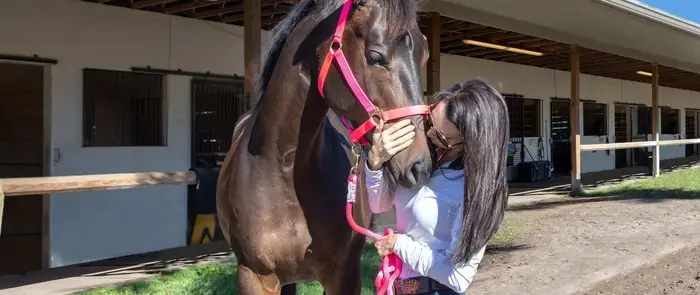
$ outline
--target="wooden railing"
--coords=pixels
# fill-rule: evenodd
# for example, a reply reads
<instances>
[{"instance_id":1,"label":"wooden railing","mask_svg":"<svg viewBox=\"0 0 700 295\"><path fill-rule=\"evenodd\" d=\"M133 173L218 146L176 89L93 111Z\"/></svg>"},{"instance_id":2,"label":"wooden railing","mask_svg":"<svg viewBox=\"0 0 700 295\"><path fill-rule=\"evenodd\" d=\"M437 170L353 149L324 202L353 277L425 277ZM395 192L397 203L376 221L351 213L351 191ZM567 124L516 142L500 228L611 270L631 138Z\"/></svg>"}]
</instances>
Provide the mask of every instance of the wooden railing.
<instances>
[{"instance_id":1,"label":"wooden railing","mask_svg":"<svg viewBox=\"0 0 700 295\"><path fill-rule=\"evenodd\" d=\"M2 229L2 221L4 208L4 198L9 197L75 192L126 189L164 185L175 185L184 184L191 185L197 183L197 174L192 171L177 171L175 172L154 172L86 175L43 177L15 178L0 178L0 234ZM631 142L600 144L585 144L580 146L580 151L589 151L608 150L662 146L694 144L700 144L700 138L696 139L688 139L656 141ZM655 152L654 157L660 157Z\"/></svg>"},{"instance_id":2,"label":"wooden railing","mask_svg":"<svg viewBox=\"0 0 700 295\"><path fill-rule=\"evenodd\" d=\"M193 171L177 171L175 172L152 172L136 173L102 174L46 177L12 178L0 178L0 235L2 228L2 223L5 197L12 197L61 193L125 189L166 185L174 185L185 184L189 185L197 183L197 174Z\"/></svg>"},{"instance_id":3,"label":"wooden railing","mask_svg":"<svg viewBox=\"0 0 700 295\"><path fill-rule=\"evenodd\" d=\"M653 147L657 145L656 141L640 141L638 142L609 143L603 144L584 144L580 146L581 151L587 151L610 150L621 149L636 148ZM658 141L658 146L684 145L691 144L700 144L700 137L695 139L664 140Z\"/></svg>"}]
</instances>

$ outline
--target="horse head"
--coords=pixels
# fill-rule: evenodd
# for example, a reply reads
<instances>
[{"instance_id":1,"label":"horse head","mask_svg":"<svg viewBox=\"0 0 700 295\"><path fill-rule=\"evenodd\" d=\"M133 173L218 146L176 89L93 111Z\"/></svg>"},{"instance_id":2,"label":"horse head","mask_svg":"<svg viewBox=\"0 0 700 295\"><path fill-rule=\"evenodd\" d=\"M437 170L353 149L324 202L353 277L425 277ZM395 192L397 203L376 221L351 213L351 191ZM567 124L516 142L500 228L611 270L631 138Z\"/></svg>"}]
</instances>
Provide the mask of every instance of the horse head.
<instances>
[{"instance_id":1,"label":"horse head","mask_svg":"<svg viewBox=\"0 0 700 295\"><path fill-rule=\"evenodd\" d=\"M371 134L379 120L384 120L388 124L397 119L410 118L416 129L416 137L409 147L398 153L383 166L393 183L409 188L417 187L426 183L431 172L432 162L427 140L423 117L429 112L424 102L420 73L421 67L426 63L429 53L426 39L420 31L416 18L418 7L417 1L409 0L371 0L357 1L347 0L337 13L332 14L337 20L334 35L318 48L318 54L321 66L317 85L319 91L326 99L331 109L348 120L352 130L351 139L356 144L371 144Z\"/></svg>"}]
</instances>

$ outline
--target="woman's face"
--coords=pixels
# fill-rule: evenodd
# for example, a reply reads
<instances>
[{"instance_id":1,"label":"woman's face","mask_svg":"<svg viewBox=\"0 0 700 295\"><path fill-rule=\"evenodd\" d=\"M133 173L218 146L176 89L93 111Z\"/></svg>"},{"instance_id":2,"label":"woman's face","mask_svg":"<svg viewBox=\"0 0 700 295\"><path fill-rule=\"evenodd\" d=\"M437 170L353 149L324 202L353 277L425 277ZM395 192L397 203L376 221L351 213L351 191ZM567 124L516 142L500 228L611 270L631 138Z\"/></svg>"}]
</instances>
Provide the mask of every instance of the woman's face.
<instances>
[{"instance_id":1,"label":"woman's face","mask_svg":"<svg viewBox=\"0 0 700 295\"><path fill-rule=\"evenodd\" d=\"M431 119L432 123L427 132L427 135L429 139L436 148L436 151L439 159L456 158L461 153L463 141L462 136L457 126L452 123L447 119L446 112L447 101L442 101L431 107Z\"/></svg>"}]
</instances>

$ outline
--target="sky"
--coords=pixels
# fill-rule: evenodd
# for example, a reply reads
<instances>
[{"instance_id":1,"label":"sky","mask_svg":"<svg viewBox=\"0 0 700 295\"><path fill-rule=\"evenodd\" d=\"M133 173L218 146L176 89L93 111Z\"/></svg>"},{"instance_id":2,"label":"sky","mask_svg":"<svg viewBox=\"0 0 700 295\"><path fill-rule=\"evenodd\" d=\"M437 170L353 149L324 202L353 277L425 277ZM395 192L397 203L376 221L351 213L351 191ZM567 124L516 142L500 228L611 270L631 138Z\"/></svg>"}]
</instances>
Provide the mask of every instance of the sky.
<instances>
[{"instance_id":1,"label":"sky","mask_svg":"<svg viewBox=\"0 0 700 295\"><path fill-rule=\"evenodd\" d=\"M669 13L696 23L700 25L700 0L638 0L648 5L665 11Z\"/></svg>"}]
</instances>

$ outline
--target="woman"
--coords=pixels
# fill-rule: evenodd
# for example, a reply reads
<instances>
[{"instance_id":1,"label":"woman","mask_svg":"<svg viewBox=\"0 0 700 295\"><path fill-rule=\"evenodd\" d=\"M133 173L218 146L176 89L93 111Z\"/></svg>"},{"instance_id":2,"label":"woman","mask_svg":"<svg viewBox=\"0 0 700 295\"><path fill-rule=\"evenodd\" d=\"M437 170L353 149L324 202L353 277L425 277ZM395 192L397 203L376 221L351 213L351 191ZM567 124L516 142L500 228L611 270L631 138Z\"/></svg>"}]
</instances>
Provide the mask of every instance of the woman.
<instances>
[{"instance_id":1,"label":"woman","mask_svg":"<svg viewBox=\"0 0 700 295\"><path fill-rule=\"evenodd\" d=\"M506 164L509 119L506 104L497 90L481 80L468 80L435 95L426 127L436 168L427 184L419 189L406 189L392 184L384 178L383 164L399 151L410 145L416 132L407 119L391 124L380 124L373 134L373 145L367 155L365 166L365 175L371 210L375 213L385 212L395 205L398 233L384 237L375 244L381 256L394 252L404 263L400 278L395 285L396 294L428 294L433 295L464 294L471 283L483 256L487 242L499 228L507 201Z\"/></svg>"}]
</instances>

